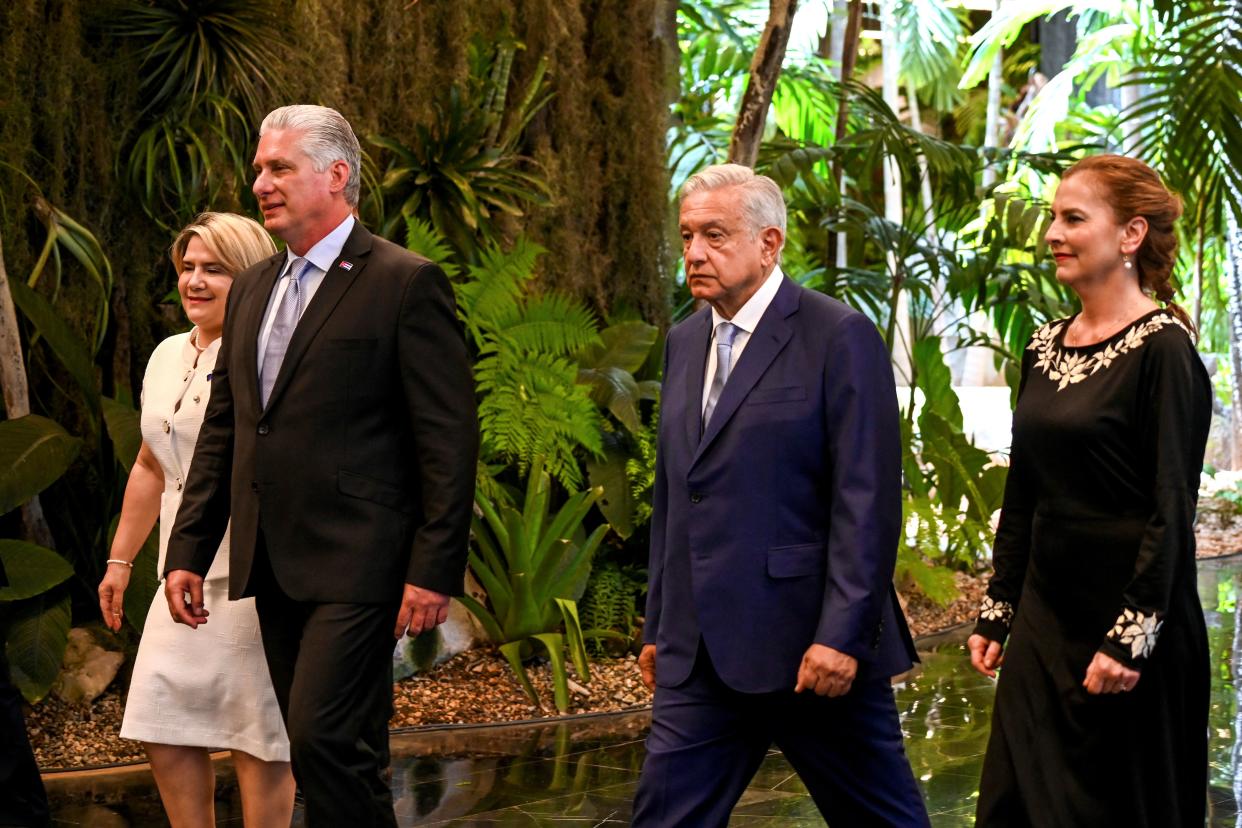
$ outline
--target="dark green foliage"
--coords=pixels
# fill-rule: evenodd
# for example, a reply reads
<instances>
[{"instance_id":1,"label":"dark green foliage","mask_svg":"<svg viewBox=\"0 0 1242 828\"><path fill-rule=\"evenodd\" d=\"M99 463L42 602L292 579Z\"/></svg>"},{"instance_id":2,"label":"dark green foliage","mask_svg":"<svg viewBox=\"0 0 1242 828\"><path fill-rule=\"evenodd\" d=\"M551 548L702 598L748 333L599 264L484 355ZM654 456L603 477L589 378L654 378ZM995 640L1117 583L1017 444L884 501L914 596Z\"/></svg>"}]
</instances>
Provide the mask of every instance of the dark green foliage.
<instances>
[{"instance_id":1,"label":"dark green foliage","mask_svg":"<svg viewBox=\"0 0 1242 828\"><path fill-rule=\"evenodd\" d=\"M471 72L464 85L453 84L444 99L434 101L432 124L416 127L409 143L382 135L368 136L368 142L393 156L380 184L363 206L364 214L373 217L382 234L392 239L413 219L428 222L462 254L473 258L477 242L495 243L500 228L498 221L504 216L520 218L530 206L550 207L552 194L546 178L521 151L522 132L552 97L546 81L546 62L541 61L533 77L511 105L507 106L513 57L520 44L502 42L494 51L477 38L469 49Z\"/></svg>"},{"instance_id":2,"label":"dark green foliage","mask_svg":"<svg viewBox=\"0 0 1242 828\"><path fill-rule=\"evenodd\" d=\"M613 559L598 564L593 569L584 594L579 604L579 613L589 652L593 655L620 655L627 651L640 633L637 626L640 608L639 601L646 593L646 572L632 565L623 565Z\"/></svg>"}]
</instances>

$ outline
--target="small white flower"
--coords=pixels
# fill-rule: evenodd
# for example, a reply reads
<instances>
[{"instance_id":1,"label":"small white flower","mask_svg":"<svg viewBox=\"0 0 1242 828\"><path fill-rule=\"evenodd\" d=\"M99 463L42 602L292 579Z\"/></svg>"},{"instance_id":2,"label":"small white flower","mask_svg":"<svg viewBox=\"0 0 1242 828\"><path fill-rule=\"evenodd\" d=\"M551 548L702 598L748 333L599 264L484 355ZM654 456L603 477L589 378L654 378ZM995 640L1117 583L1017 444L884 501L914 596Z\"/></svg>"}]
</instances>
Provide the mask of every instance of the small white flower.
<instances>
[{"instance_id":1,"label":"small white flower","mask_svg":"<svg viewBox=\"0 0 1242 828\"><path fill-rule=\"evenodd\" d=\"M1058 383L1057 392L1071 385L1076 384L1111 366L1116 359L1141 345L1149 335L1170 324L1177 325L1189 334L1185 324L1169 314L1161 314L1153 317L1144 323L1131 328L1119 342L1110 344L1101 351L1091 355L1068 353L1057 347L1056 340L1058 332L1069 320L1056 320L1045 325L1035 332L1027 349L1037 352L1035 367L1043 371L1050 380Z\"/></svg>"},{"instance_id":2,"label":"small white flower","mask_svg":"<svg viewBox=\"0 0 1242 828\"><path fill-rule=\"evenodd\" d=\"M1124 608L1107 637L1130 650L1131 657L1136 659L1149 657L1155 646L1163 621L1159 613L1146 613L1140 610Z\"/></svg>"},{"instance_id":3,"label":"small white flower","mask_svg":"<svg viewBox=\"0 0 1242 828\"><path fill-rule=\"evenodd\" d=\"M991 596L985 596L981 604L979 616L982 621L998 621L1007 625L1011 623L1014 613L1014 607L1010 602L994 600Z\"/></svg>"}]
</instances>

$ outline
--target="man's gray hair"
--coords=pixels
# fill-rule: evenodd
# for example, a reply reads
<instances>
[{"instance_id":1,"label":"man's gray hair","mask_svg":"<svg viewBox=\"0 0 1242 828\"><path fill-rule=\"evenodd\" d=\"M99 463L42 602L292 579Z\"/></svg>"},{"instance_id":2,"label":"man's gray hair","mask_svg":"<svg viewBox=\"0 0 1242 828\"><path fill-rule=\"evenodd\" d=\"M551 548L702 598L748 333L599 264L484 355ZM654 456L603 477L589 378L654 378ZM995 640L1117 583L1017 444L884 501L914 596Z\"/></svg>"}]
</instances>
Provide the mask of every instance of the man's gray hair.
<instances>
[{"instance_id":1,"label":"man's gray hair","mask_svg":"<svg viewBox=\"0 0 1242 828\"><path fill-rule=\"evenodd\" d=\"M695 193L704 192L736 186L742 194L742 207L755 236L767 227L778 227L784 236L786 229L786 205L780 189L774 180L766 176L757 174L751 168L737 164L721 164L708 167L690 177L681 187L680 196L682 200Z\"/></svg>"},{"instance_id":2,"label":"man's gray hair","mask_svg":"<svg viewBox=\"0 0 1242 828\"><path fill-rule=\"evenodd\" d=\"M336 109L314 105L290 105L273 110L265 117L260 128L260 136L271 130L295 130L303 133L299 146L311 159L315 172L323 172L339 159L345 161L350 169L343 195L349 206L357 206L359 200L361 151L359 142L347 120Z\"/></svg>"}]
</instances>

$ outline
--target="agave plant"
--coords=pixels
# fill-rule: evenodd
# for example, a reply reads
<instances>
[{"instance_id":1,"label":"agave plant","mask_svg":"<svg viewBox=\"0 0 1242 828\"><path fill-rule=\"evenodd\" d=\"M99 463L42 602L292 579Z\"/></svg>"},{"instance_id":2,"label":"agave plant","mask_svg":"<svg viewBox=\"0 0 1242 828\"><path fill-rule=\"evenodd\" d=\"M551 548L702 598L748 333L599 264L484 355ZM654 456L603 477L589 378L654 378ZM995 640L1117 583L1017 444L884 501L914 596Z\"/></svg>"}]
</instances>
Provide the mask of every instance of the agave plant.
<instances>
[{"instance_id":1,"label":"agave plant","mask_svg":"<svg viewBox=\"0 0 1242 828\"><path fill-rule=\"evenodd\" d=\"M521 217L528 206L550 206L552 202L551 188L533 160L521 153L521 132L552 98L545 78L546 64L542 60L511 112L505 112L512 61L519 44L503 42L492 54L478 40L470 45L471 76L465 86L451 86L446 100L433 102L434 116L430 125L418 127L409 142L383 135L368 136L369 143L388 152L392 158L379 186L363 204L363 213L378 220L381 235L396 239L410 219L426 220L461 253L471 253L474 239L495 240L495 219L502 215Z\"/></svg>"},{"instance_id":2,"label":"agave plant","mask_svg":"<svg viewBox=\"0 0 1242 828\"><path fill-rule=\"evenodd\" d=\"M591 679L576 602L585 588L593 556L608 528L604 523L583 539L582 521L602 491L597 488L575 493L550 518L551 478L541 465L531 468L522 510L478 497L468 565L486 591L490 607L467 595L461 599L504 655L527 694L538 704L539 698L526 673L524 663L541 650L547 654L552 668L555 704L562 713L568 709L568 678L565 655L566 650L583 682Z\"/></svg>"}]
</instances>

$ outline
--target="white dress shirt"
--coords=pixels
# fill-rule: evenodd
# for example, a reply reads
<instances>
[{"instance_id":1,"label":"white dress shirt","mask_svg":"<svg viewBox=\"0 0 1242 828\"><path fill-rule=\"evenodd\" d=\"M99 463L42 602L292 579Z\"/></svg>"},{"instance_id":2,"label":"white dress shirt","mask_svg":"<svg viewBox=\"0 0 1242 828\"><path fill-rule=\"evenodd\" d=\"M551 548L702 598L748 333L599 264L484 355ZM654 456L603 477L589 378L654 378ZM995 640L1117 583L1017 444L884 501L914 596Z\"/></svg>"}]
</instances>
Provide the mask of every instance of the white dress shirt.
<instances>
[{"instance_id":1,"label":"white dress shirt","mask_svg":"<svg viewBox=\"0 0 1242 828\"><path fill-rule=\"evenodd\" d=\"M310 267L302 278L301 287L303 292L302 313L308 307L329 269L340 255L343 247L353 229L355 219L351 213L338 226L316 244L302 258L287 249L286 260L268 303L260 330L257 357L258 370L262 373L264 355L274 321L275 312L290 281L285 278L297 258L310 261Z\"/></svg>"},{"instance_id":2,"label":"white dress shirt","mask_svg":"<svg viewBox=\"0 0 1242 828\"><path fill-rule=\"evenodd\" d=\"M709 343L701 404L701 414L705 411L711 384L715 374L717 361L715 343L717 326L722 322L729 322L738 328L732 343L730 373L736 370L738 363L751 335L779 289L783 276L780 266L777 264L764 282L731 319L726 319L713 307L711 312L712 322L712 332Z\"/></svg>"}]
</instances>

